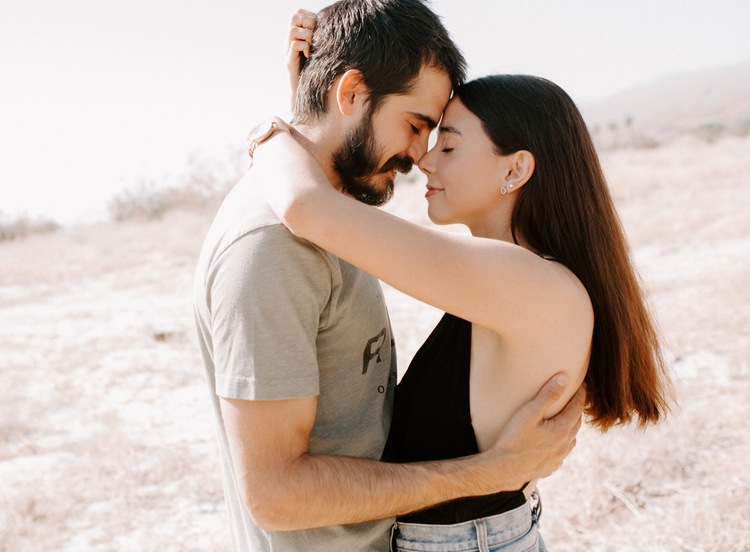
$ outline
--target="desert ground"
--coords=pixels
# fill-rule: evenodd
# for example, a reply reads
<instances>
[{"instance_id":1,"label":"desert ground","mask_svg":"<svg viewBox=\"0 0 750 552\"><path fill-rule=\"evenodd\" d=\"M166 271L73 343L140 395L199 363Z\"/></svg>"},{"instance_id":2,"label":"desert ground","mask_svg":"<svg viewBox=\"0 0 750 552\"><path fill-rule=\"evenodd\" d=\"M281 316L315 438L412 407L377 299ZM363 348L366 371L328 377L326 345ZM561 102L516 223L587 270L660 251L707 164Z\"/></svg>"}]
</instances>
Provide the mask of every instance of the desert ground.
<instances>
[{"instance_id":1,"label":"desert ground","mask_svg":"<svg viewBox=\"0 0 750 552\"><path fill-rule=\"evenodd\" d=\"M220 551L229 549L214 425L194 334L190 291L195 261L213 209L172 210L159 219L77 226L0 243L0 551ZM648 150L624 148L604 152L601 157L645 287L658 321L676 392L676 403L667 421L650 429L618 428L605 434L584 427L575 450L556 474L540 483L544 504L542 531L551 551L750 551L750 246L750 136L710 140L687 136ZM402 370L440 313L386 287ZM388 210L426 225L422 184L403 182Z\"/></svg>"}]
</instances>

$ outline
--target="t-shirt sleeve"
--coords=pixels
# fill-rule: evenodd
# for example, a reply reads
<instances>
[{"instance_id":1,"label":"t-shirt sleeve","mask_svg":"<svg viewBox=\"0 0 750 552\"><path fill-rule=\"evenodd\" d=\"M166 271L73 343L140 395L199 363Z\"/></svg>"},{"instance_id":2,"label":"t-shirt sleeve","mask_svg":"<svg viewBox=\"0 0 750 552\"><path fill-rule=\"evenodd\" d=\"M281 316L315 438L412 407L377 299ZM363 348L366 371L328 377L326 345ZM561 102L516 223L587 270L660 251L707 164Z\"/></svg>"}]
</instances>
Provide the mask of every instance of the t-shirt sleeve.
<instances>
[{"instance_id":1,"label":"t-shirt sleeve","mask_svg":"<svg viewBox=\"0 0 750 552\"><path fill-rule=\"evenodd\" d=\"M254 400L268 400L307 397L319 394L319 377L316 344L317 333L331 296L332 267L325 253L294 236L280 224L257 229L236 240L221 254L210 269L207 282L212 331L217 395L227 398Z\"/></svg>"}]
</instances>

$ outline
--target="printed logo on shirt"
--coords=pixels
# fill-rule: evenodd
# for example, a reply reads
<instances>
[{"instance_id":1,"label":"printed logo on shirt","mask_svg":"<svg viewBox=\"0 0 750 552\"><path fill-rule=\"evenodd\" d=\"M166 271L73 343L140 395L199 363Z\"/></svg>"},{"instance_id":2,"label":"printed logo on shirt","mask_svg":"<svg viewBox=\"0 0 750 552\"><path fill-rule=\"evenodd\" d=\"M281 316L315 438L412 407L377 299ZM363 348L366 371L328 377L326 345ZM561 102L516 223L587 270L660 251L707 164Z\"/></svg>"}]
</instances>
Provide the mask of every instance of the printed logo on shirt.
<instances>
[{"instance_id":1,"label":"printed logo on shirt","mask_svg":"<svg viewBox=\"0 0 750 552\"><path fill-rule=\"evenodd\" d=\"M381 354L382 349L386 342L386 328L382 328L384 329L376 336L368 340L363 352L363 367L362 374L366 374L372 364L373 360L378 363L382 361Z\"/></svg>"}]
</instances>

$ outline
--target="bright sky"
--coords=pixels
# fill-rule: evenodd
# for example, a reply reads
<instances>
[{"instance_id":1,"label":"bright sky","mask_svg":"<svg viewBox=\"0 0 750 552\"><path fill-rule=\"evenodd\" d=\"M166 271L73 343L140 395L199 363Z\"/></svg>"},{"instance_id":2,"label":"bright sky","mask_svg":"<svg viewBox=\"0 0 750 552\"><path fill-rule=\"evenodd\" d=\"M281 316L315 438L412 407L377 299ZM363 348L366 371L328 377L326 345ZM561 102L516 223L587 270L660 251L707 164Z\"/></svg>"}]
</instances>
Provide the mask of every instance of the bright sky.
<instances>
[{"instance_id":1,"label":"bright sky","mask_svg":"<svg viewBox=\"0 0 750 552\"><path fill-rule=\"evenodd\" d=\"M0 7L0 213L50 216L64 223L104 213L107 201L121 189L134 186L139 178L159 180L183 173L190 153L223 159L229 147L241 147L252 123L268 114L286 114L288 101L283 61L286 30L291 13L299 6L315 11L330 2L315 0L200 0L2 0ZM531 0L511 2L492 0L435 0L431 2L469 61L471 77L500 71L540 74L562 85L579 104L673 73L750 61L750 3L745 0L627 0Z\"/></svg>"}]
</instances>

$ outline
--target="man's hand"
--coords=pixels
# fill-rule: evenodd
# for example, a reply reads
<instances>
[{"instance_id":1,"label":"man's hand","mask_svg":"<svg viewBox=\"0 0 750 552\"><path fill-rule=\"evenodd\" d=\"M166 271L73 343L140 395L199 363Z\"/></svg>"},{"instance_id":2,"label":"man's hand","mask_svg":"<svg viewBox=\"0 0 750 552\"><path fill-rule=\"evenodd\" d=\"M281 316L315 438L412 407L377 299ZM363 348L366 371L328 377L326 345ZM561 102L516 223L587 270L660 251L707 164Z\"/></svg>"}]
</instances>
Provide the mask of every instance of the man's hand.
<instances>
[{"instance_id":1,"label":"man's hand","mask_svg":"<svg viewBox=\"0 0 750 552\"><path fill-rule=\"evenodd\" d=\"M518 487L528 481L549 476L561 466L563 461L575 445L577 432L580 428L586 397L585 384L581 386L562 411L551 419L544 419L544 413L552 405L561 398L569 384L569 377L561 373L551 378L541 389L533 399L521 407L506 424L490 452L498 454L503 469L510 478L518 477Z\"/></svg>"},{"instance_id":2,"label":"man's hand","mask_svg":"<svg viewBox=\"0 0 750 552\"><path fill-rule=\"evenodd\" d=\"M304 58L309 58L312 39L317 17L315 13L302 9L298 9L291 18L287 41L286 64L290 80L290 85L292 104L293 106L303 59Z\"/></svg>"}]
</instances>

